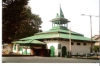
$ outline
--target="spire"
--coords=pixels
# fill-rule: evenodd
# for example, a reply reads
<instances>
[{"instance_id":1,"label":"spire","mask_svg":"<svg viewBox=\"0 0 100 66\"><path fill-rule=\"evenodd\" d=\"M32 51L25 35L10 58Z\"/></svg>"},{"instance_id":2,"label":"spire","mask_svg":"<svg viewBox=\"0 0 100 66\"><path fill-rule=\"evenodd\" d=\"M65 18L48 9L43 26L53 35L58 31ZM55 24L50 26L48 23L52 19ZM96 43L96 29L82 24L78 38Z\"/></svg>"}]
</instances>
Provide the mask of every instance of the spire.
<instances>
[{"instance_id":1,"label":"spire","mask_svg":"<svg viewBox=\"0 0 100 66\"><path fill-rule=\"evenodd\" d=\"M64 18L64 15L62 10L61 5L59 5L59 9L60 9L59 13L57 13L55 18L51 20L52 24L52 28L53 26L54 28L56 23L56 26L64 27L68 27L68 24L66 23L70 22L68 19Z\"/></svg>"},{"instance_id":2,"label":"spire","mask_svg":"<svg viewBox=\"0 0 100 66\"><path fill-rule=\"evenodd\" d=\"M60 15L59 13L60 17L64 17L63 10L62 12L61 3L60 6Z\"/></svg>"}]
</instances>

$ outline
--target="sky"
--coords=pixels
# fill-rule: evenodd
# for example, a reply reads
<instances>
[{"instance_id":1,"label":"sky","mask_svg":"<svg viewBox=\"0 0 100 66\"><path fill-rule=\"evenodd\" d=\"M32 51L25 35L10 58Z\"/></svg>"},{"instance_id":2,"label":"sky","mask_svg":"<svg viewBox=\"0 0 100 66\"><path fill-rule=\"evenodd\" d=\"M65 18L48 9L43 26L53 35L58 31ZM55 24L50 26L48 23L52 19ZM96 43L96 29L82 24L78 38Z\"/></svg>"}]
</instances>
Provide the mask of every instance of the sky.
<instances>
[{"instance_id":1,"label":"sky","mask_svg":"<svg viewBox=\"0 0 100 66\"><path fill-rule=\"evenodd\" d=\"M42 30L45 31L47 31L52 28L52 22L49 21L56 17L56 13L60 12L59 11L59 6L61 3L61 7L65 17L67 19L71 22L69 23L68 24L68 28L71 28L71 30L76 32L79 33L84 34L84 36L89 37L91 37L90 26L90 17L88 16L82 16L81 14L91 15L95 15L92 17L92 36L97 35L95 34L99 34L99 17L94 17L99 15L99 0L30 0L29 3L29 5L31 8L32 13L38 14L42 19L43 22L41 26L42 26Z\"/></svg>"}]
</instances>

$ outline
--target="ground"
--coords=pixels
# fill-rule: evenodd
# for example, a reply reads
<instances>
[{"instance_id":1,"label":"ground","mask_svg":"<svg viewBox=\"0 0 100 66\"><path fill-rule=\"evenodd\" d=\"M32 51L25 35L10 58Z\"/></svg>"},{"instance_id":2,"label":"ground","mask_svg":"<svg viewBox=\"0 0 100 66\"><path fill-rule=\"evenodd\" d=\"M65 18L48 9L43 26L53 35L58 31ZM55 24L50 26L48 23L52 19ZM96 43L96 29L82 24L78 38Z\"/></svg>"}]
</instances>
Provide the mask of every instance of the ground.
<instances>
[{"instance_id":1,"label":"ground","mask_svg":"<svg viewBox=\"0 0 100 66\"><path fill-rule=\"evenodd\" d=\"M5 63L100 63L100 60L84 59L81 59L69 58L55 57L39 57L35 56L33 57L2 57L2 62Z\"/></svg>"}]
</instances>

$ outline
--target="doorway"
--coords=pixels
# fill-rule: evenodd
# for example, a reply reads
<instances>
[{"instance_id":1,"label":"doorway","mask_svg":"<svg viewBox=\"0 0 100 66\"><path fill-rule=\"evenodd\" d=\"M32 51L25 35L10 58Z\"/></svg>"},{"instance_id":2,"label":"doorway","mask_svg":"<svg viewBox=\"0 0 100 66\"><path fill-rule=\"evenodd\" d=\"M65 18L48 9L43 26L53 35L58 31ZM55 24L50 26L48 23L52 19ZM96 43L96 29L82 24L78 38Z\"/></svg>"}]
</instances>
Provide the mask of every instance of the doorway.
<instances>
[{"instance_id":1,"label":"doorway","mask_svg":"<svg viewBox=\"0 0 100 66\"><path fill-rule=\"evenodd\" d=\"M66 55L66 47L64 45L62 48L62 57L65 57Z\"/></svg>"},{"instance_id":2,"label":"doorway","mask_svg":"<svg viewBox=\"0 0 100 66\"><path fill-rule=\"evenodd\" d=\"M50 56L53 57L54 57L55 49L54 45L53 47L52 45L50 48Z\"/></svg>"}]
</instances>

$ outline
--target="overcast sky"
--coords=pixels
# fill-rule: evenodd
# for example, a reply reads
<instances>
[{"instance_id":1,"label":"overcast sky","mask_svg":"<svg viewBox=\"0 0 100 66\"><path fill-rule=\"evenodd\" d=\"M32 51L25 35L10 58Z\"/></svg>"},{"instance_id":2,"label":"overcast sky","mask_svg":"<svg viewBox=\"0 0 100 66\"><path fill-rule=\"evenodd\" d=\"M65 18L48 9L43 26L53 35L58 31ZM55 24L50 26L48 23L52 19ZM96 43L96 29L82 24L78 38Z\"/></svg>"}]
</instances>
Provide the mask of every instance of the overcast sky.
<instances>
[{"instance_id":1,"label":"overcast sky","mask_svg":"<svg viewBox=\"0 0 100 66\"><path fill-rule=\"evenodd\" d=\"M71 30L85 35L86 37L90 37L91 36L90 33L91 35L90 30L90 20L89 16L81 16L81 14L92 15L97 15L95 16L99 15L99 0L30 0L29 5L31 7L32 13L38 14L42 19L43 23L42 24L42 30L45 31L46 31L52 28L52 22L51 24L50 20L56 17L56 13L60 12L59 11L59 5L60 3L65 17L65 18L69 20L70 21L72 21L68 24L68 28L71 27ZM93 30L92 34L94 35L99 33L99 17L92 17L92 32Z\"/></svg>"}]
</instances>

